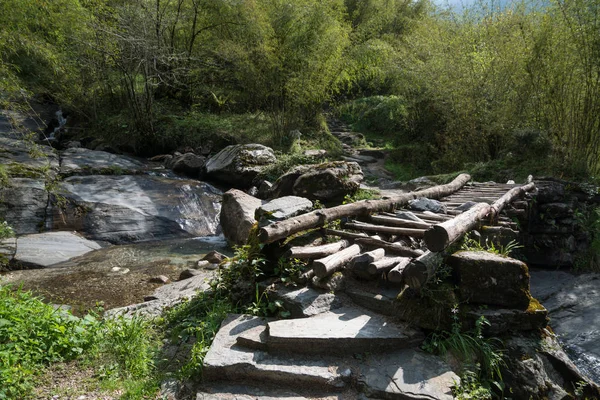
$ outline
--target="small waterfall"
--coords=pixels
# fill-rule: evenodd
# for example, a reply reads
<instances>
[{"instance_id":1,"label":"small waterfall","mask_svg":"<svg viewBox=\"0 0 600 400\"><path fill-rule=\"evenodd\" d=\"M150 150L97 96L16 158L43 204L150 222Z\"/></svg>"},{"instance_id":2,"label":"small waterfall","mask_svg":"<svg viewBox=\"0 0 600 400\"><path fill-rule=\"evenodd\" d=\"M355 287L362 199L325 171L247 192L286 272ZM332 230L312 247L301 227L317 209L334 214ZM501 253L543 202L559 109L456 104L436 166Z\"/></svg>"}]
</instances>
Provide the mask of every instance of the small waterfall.
<instances>
[{"instance_id":1,"label":"small waterfall","mask_svg":"<svg viewBox=\"0 0 600 400\"><path fill-rule=\"evenodd\" d=\"M57 135L59 134L66 124L67 120L67 119L60 108L55 114L58 125L55 126L50 134L46 139L48 141L52 141L57 140Z\"/></svg>"}]
</instances>

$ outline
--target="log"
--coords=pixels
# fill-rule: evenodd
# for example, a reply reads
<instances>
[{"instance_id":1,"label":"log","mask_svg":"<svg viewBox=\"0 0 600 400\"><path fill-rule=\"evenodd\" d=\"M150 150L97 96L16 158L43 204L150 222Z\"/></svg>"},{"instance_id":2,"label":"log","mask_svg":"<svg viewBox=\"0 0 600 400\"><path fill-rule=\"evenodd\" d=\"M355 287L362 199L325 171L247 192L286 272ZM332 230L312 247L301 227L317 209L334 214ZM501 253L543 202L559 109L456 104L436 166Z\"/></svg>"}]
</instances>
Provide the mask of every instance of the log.
<instances>
[{"instance_id":1,"label":"log","mask_svg":"<svg viewBox=\"0 0 600 400\"><path fill-rule=\"evenodd\" d=\"M359 255L354 257L350 262L352 271L357 277L365 279L370 279L377 278L368 273L368 268L369 264L380 259L384 257L385 253L384 249L380 248L376 249Z\"/></svg>"},{"instance_id":2,"label":"log","mask_svg":"<svg viewBox=\"0 0 600 400\"><path fill-rule=\"evenodd\" d=\"M335 242L317 246L300 246L292 247L286 252L285 256L289 258L306 259L315 259L324 257L335 253L349 246L349 242L346 240L342 240Z\"/></svg>"},{"instance_id":3,"label":"log","mask_svg":"<svg viewBox=\"0 0 600 400\"><path fill-rule=\"evenodd\" d=\"M453 218L450 216L445 215L441 214L431 214L419 213L413 212L414 215L424 220L435 221L445 221L451 219Z\"/></svg>"},{"instance_id":4,"label":"log","mask_svg":"<svg viewBox=\"0 0 600 400\"><path fill-rule=\"evenodd\" d=\"M355 239L368 238L369 236L365 233L356 233L348 232L340 230L329 229L325 229L325 233L326 235L337 236L344 238L351 239Z\"/></svg>"},{"instance_id":5,"label":"log","mask_svg":"<svg viewBox=\"0 0 600 400\"><path fill-rule=\"evenodd\" d=\"M401 283L405 280L404 277L404 271L407 266L411 262L411 258L406 258L401 260L398 264L391 269L387 275L388 281L395 283Z\"/></svg>"},{"instance_id":6,"label":"log","mask_svg":"<svg viewBox=\"0 0 600 400\"><path fill-rule=\"evenodd\" d=\"M402 228L398 227L392 227L380 225L367 224L361 223L347 223L343 226L346 228L370 232L374 232L391 234L395 235L410 236L420 238L424 237L425 229Z\"/></svg>"},{"instance_id":7,"label":"log","mask_svg":"<svg viewBox=\"0 0 600 400\"><path fill-rule=\"evenodd\" d=\"M377 261L371 262L368 266L368 273L372 275L377 275L388 271L400 263L406 260L410 261L410 257L385 257Z\"/></svg>"},{"instance_id":8,"label":"log","mask_svg":"<svg viewBox=\"0 0 600 400\"><path fill-rule=\"evenodd\" d=\"M482 221L486 218L493 222L498 219L498 215L506 205L527 192L535 188L534 182L521 187L516 187L510 190L499 199L491 205L484 203L478 203L468 210L452 219L439 224L432 227L425 232L424 239L428 249L433 252L439 252L443 250L453 242L477 226Z\"/></svg>"},{"instance_id":9,"label":"log","mask_svg":"<svg viewBox=\"0 0 600 400\"><path fill-rule=\"evenodd\" d=\"M331 255L313 262L313 271L318 278L323 278L330 275L341 268L354 257L360 253L360 246L356 244L351 246Z\"/></svg>"},{"instance_id":10,"label":"log","mask_svg":"<svg viewBox=\"0 0 600 400\"><path fill-rule=\"evenodd\" d=\"M419 291L429 278L434 274L436 269L442 263L443 259L442 253L437 253L429 251L417 258L410 261L403 270L403 276L405 283L413 289Z\"/></svg>"},{"instance_id":11,"label":"log","mask_svg":"<svg viewBox=\"0 0 600 400\"><path fill-rule=\"evenodd\" d=\"M397 254L402 256L413 257L417 257L422 254L422 250L413 249L409 247L403 246L396 243L392 243L377 239L373 238L363 238L355 240L357 241L355 242L363 246L380 247L392 254Z\"/></svg>"},{"instance_id":12,"label":"log","mask_svg":"<svg viewBox=\"0 0 600 400\"><path fill-rule=\"evenodd\" d=\"M438 199L449 195L455 192L465 185L470 179L469 174L461 174L450 183L445 185L441 185L418 191L403 194L380 200L366 200L324 209L317 210L291 218L282 221L278 221L261 228L259 232L259 240L263 243L271 243L302 231L324 225L325 223L349 216L366 215L370 213L389 210L397 206L405 205L411 200L421 197L426 197L434 199Z\"/></svg>"},{"instance_id":13,"label":"log","mask_svg":"<svg viewBox=\"0 0 600 400\"><path fill-rule=\"evenodd\" d=\"M403 219L397 217L381 216L371 216L370 219L372 222L390 226L419 229L428 229L431 225L431 224L423 222L412 221Z\"/></svg>"}]
</instances>

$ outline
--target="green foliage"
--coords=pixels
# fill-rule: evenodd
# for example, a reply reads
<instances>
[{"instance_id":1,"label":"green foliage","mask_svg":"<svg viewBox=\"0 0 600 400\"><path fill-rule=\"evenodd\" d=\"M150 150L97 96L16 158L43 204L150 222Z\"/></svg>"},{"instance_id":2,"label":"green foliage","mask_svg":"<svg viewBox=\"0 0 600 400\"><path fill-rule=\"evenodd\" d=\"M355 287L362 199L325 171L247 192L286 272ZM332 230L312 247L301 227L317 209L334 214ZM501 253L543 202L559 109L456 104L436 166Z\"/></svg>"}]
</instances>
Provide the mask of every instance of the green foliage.
<instances>
[{"instance_id":1,"label":"green foliage","mask_svg":"<svg viewBox=\"0 0 600 400\"><path fill-rule=\"evenodd\" d=\"M581 272L596 272L600 271L600 208L595 208L588 211L576 211L575 216L578 223L582 230L589 235L589 247L587 251L581 253L576 257L574 265L574 270Z\"/></svg>"},{"instance_id":2,"label":"green foliage","mask_svg":"<svg viewBox=\"0 0 600 400\"><path fill-rule=\"evenodd\" d=\"M378 199L382 197L379 191L371 189L359 189L351 195L348 194L344 197L343 204L347 204L357 202L357 201Z\"/></svg>"},{"instance_id":3,"label":"green foliage","mask_svg":"<svg viewBox=\"0 0 600 400\"><path fill-rule=\"evenodd\" d=\"M504 364L501 341L496 338L485 338L482 333L484 327L490 323L482 316L476 321L475 329L470 332L463 332L460 321L458 306L457 304L452 311L453 322L451 331L434 332L430 334L423 346L425 350L435 354L443 355L451 355L459 361L463 371L462 376L466 378L455 389L455 395L459 396L464 399L486 399L491 390L497 390L502 391L504 386L502 381L501 368Z\"/></svg>"},{"instance_id":4,"label":"green foliage","mask_svg":"<svg viewBox=\"0 0 600 400\"><path fill-rule=\"evenodd\" d=\"M0 223L0 239L4 239L12 237L14 237L15 233L13 229L10 225L8 225L7 221L3 221L1 222Z\"/></svg>"},{"instance_id":5,"label":"green foliage","mask_svg":"<svg viewBox=\"0 0 600 400\"><path fill-rule=\"evenodd\" d=\"M409 128L407 102L405 99L399 96L372 96L351 101L340 106L337 111L340 118L347 123L352 124L354 130L364 132L376 132L391 135L396 135L397 140L408 137L407 132Z\"/></svg>"},{"instance_id":6,"label":"green foliage","mask_svg":"<svg viewBox=\"0 0 600 400\"><path fill-rule=\"evenodd\" d=\"M295 285L295 283L300 276L306 269L308 265L307 260L293 259L289 259L285 257L281 257L278 261L277 266L274 270L274 275L278 276L281 282L287 285Z\"/></svg>"},{"instance_id":7,"label":"green foliage","mask_svg":"<svg viewBox=\"0 0 600 400\"><path fill-rule=\"evenodd\" d=\"M485 239L484 244L479 240L474 238L472 235L468 234L463 240L461 246L461 250L472 251L484 251L495 254L505 257L509 257L514 250L525 247L519 244L516 240L512 240L505 245L498 245L488 238Z\"/></svg>"}]
</instances>

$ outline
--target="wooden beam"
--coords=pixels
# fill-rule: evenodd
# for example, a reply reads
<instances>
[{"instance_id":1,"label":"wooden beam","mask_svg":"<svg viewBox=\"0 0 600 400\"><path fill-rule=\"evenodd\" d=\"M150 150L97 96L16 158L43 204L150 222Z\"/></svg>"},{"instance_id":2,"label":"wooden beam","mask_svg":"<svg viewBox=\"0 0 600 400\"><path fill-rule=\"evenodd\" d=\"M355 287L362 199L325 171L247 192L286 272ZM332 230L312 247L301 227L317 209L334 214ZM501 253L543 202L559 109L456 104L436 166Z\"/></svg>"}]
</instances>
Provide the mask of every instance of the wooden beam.
<instances>
[{"instance_id":1,"label":"wooden beam","mask_svg":"<svg viewBox=\"0 0 600 400\"><path fill-rule=\"evenodd\" d=\"M367 224L363 223L347 223L343 226L346 228L363 231L370 232L374 232L391 234L396 235L410 236L420 238L424 237L425 229L402 228L398 227L392 227L380 225Z\"/></svg>"},{"instance_id":2,"label":"wooden beam","mask_svg":"<svg viewBox=\"0 0 600 400\"><path fill-rule=\"evenodd\" d=\"M404 261L409 261L412 259L409 257L385 257L381 259L373 262L368 265L368 273L372 275L377 275L388 271L400 263Z\"/></svg>"},{"instance_id":3,"label":"wooden beam","mask_svg":"<svg viewBox=\"0 0 600 400\"><path fill-rule=\"evenodd\" d=\"M399 284L405 281L404 273L407 266L411 261L411 259L407 258L402 260L395 266L390 270L387 276L388 280L391 282Z\"/></svg>"},{"instance_id":4,"label":"wooden beam","mask_svg":"<svg viewBox=\"0 0 600 400\"><path fill-rule=\"evenodd\" d=\"M353 245L327 257L313 261L313 271L318 278L323 278L330 275L334 272L340 269L353 258L360 253L360 246L356 244Z\"/></svg>"},{"instance_id":5,"label":"wooden beam","mask_svg":"<svg viewBox=\"0 0 600 400\"><path fill-rule=\"evenodd\" d=\"M465 185L470 179L469 174L461 174L449 184L437 186L419 191L407 193L380 200L367 200L325 209L317 210L281 221L275 222L260 229L259 234L259 240L263 243L271 243L289 236L296 233L321 226L330 221L333 221L344 217L362 215L367 215L374 212L387 211L395 207L405 205L411 200L422 197L437 199L447 196L455 192Z\"/></svg>"},{"instance_id":6,"label":"wooden beam","mask_svg":"<svg viewBox=\"0 0 600 400\"><path fill-rule=\"evenodd\" d=\"M349 242L346 240L342 240L335 242L317 246L298 246L292 247L286 252L285 256L289 258L306 259L312 259L321 258L335 253L349 246Z\"/></svg>"},{"instance_id":7,"label":"wooden beam","mask_svg":"<svg viewBox=\"0 0 600 400\"><path fill-rule=\"evenodd\" d=\"M407 228L422 229L428 229L432 224L427 223L408 220L396 217L374 215L369 218L372 222L390 226L403 227Z\"/></svg>"}]
</instances>

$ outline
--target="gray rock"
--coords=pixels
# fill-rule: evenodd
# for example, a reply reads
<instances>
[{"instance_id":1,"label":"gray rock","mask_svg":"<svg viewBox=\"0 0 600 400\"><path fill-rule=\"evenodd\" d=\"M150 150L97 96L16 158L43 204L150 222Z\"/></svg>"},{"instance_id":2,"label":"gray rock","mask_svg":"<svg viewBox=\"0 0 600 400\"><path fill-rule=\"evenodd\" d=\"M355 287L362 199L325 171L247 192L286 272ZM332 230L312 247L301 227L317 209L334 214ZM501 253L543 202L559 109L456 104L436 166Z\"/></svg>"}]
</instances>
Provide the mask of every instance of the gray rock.
<instances>
[{"instance_id":1,"label":"gray rock","mask_svg":"<svg viewBox=\"0 0 600 400\"><path fill-rule=\"evenodd\" d=\"M65 179L60 185L60 192L68 202L54 208L53 225L55 229L72 229L81 232L88 238L116 243L123 243L154 239L161 239L177 237L214 235L218 233L221 192L208 184L196 181L147 176L110 176L97 175L93 176L75 176Z\"/></svg>"},{"instance_id":2,"label":"gray rock","mask_svg":"<svg viewBox=\"0 0 600 400\"><path fill-rule=\"evenodd\" d=\"M476 304L482 304L495 305L523 310L527 309L530 303L529 282L529 275L527 265L520 261L514 259L483 251L461 251L452 255L447 259L447 263L452 266L458 277L460 294L463 300Z\"/></svg>"},{"instance_id":3,"label":"gray rock","mask_svg":"<svg viewBox=\"0 0 600 400\"><path fill-rule=\"evenodd\" d=\"M405 349L375 356L371 358L370 363L361 370L362 374L359 379L358 384L367 396L376 398L417 400L432 399L449 400L453 398L451 389L460 379L441 358L413 349Z\"/></svg>"},{"instance_id":4,"label":"gray rock","mask_svg":"<svg viewBox=\"0 0 600 400\"><path fill-rule=\"evenodd\" d=\"M327 151L323 149L314 149L310 150L305 150L303 153L304 156L312 159L316 161L324 159L327 153Z\"/></svg>"},{"instance_id":5,"label":"gray rock","mask_svg":"<svg viewBox=\"0 0 600 400\"><path fill-rule=\"evenodd\" d=\"M14 261L25 266L42 267L47 267L87 253L102 247L98 243L88 240L72 232L47 232L43 233L21 236L17 238L17 251L14 258Z\"/></svg>"},{"instance_id":6,"label":"gray rock","mask_svg":"<svg viewBox=\"0 0 600 400\"><path fill-rule=\"evenodd\" d=\"M559 335L565 347L575 363L583 373L599 384L600 382L600 291L598 288L600 281L600 274L585 274L577 276L561 271L537 271L531 271L531 279L532 293L536 295L549 312L551 326L554 332Z\"/></svg>"},{"instance_id":7,"label":"gray rock","mask_svg":"<svg viewBox=\"0 0 600 400\"><path fill-rule=\"evenodd\" d=\"M203 372L203 377L208 380L245 381L259 381L263 383L274 383L286 385L286 387L320 387L334 389L342 388L347 385L351 375L351 370L339 360L332 360L321 357L308 359L294 356L278 357L262 351L248 351L237 345L237 338L245 332L258 326L266 326L266 321L260 318L244 315L229 315L223 322L209 350L204 359Z\"/></svg>"},{"instance_id":8,"label":"gray rock","mask_svg":"<svg viewBox=\"0 0 600 400\"><path fill-rule=\"evenodd\" d=\"M395 214L398 218L410 221L425 223L422 219L416 216L416 215L409 211L400 211Z\"/></svg>"},{"instance_id":9,"label":"gray rock","mask_svg":"<svg viewBox=\"0 0 600 400\"><path fill-rule=\"evenodd\" d=\"M270 182L266 180L263 180L259 183L257 197L264 200L265 199L269 198L270 193L273 186L274 185Z\"/></svg>"},{"instance_id":10,"label":"gray rock","mask_svg":"<svg viewBox=\"0 0 600 400\"><path fill-rule=\"evenodd\" d=\"M130 157L110 153L103 151L92 150L85 148L69 148L61 153L62 158L60 172L63 176L78 175L85 175L102 174L112 175L135 174L143 171L147 168L143 163Z\"/></svg>"},{"instance_id":11,"label":"gray rock","mask_svg":"<svg viewBox=\"0 0 600 400\"><path fill-rule=\"evenodd\" d=\"M278 400L282 399L289 400L309 400L309 398L300 395L288 389L284 389L273 387L267 387L264 383L258 382L256 387L246 384L240 384L236 385L229 383L211 383L208 388L204 387L202 391L197 393L196 400ZM337 400L340 398L336 395L327 396L327 395L315 397L315 393L310 393L310 400Z\"/></svg>"},{"instance_id":12,"label":"gray rock","mask_svg":"<svg viewBox=\"0 0 600 400\"><path fill-rule=\"evenodd\" d=\"M222 204L220 218L222 230L225 237L230 243L240 245L246 244L249 233L256 221L255 216L256 209L262 205L262 201L239 190L235 189L231 189L224 194Z\"/></svg>"},{"instance_id":13,"label":"gray rock","mask_svg":"<svg viewBox=\"0 0 600 400\"><path fill-rule=\"evenodd\" d=\"M436 200L425 198L418 198L420 199L411 200L409 203L409 208L415 211L419 211L423 212L427 211L435 213L446 213L447 210L444 204Z\"/></svg>"},{"instance_id":14,"label":"gray rock","mask_svg":"<svg viewBox=\"0 0 600 400\"><path fill-rule=\"evenodd\" d=\"M171 169L175 172L192 178L196 178L200 177L203 168L206 162L206 157L192 153L187 153L183 154L179 154L175 156L167 162L165 166Z\"/></svg>"},{"instance_id":15,"label":"gray rock","mask_svg":"<svg viewBox=\"0 0 600 400\"><path fill-rule=\"evenodd\" d=\"M5 262L9 261L13 259L16 253L17 249L17 241L16 237L10 237L12 238L7 238L0 240L0 266Z\"/></svg>"},{"instance_id":16,"label":"gray rock","mask_svg":"<svg viewBox=\"0 0 600 400\"><path fill-rule=\"evenodd\" d=\"M484 332L489 335L499 335L510 331L514 332L519 331L536 331L548 325L548 312L543 306L536 304L537 307L533 307L529 310L503 309L505 308L490 307L483 309L474 310L467 313L467 318L474 329L475 323L481 316L484 316L490 325L485 327Z\"/></svg>"},{"instance_id":17,"label":"gray rock","mask_svg":"<svg viewBox=\"0 0 600 400\"><path fill-rule=\"evenodd\" d=\"M358 164L354 162L343 162L340 161L313 165L301 165L293 168L277 180L274 185L271 192L271 197L280 197L290 195L302 196L312 200L331 200L343 198L345 195L354 193L359 187L364 176Z\"/></svg>"},{"instance_id":18,"label":"gray rock","mask_svg":"<svg viewBox=\"0 0 600 400\"><path fill-rule=\"evenodd\" d=\"M180 273L178 280L183 280L191 278L198 275L201 275L203 272L196 269L186 269Z\"/></svg>"},{"instance_id":19,"label":"gray rock","mask_svg":"<svg viewBox=\"0 0 600 400\"><path fill-rule=\"evenodd\" d=\"M46 225L46 215L48 211L49 196L45 188L45 182L41 180L36 180L25 178L13 178L11 181L11 186L0 188L0 213L8 223L14 230L17 235L37 233Z\"/></svg>"},{"instance_id":20,"label":"gray rock","mask_svg":"<svg viewBox=\"0 0 600 400\"><path fill-rule=\"evenodd\" d=\"M341 301L333 293L323 293L314 289L306 287L295 289L291 289L284 286L278 286L275 291L269 292L269 298L275 300L281 300L284 304L285 309L291 313L291 317L296 318L312 316L341 307Z\"/></svg>"},{"instance_id":21,"label":"gray rock","mask_svg":"<svg viewBox=\"0 0 600 400\"><path fill-rule=\"evenodd\" d=\"M410 347L422 342L424 338L423 334L405 325L396 323L387 318L372 313L366 313L355 308L346 307L323 313L308 318L286 319L268 322L267 347L271 350L287 351L295 353L320 354L325 353L351 356L356 353L380 351L387 351L391 348L398 349Z\"/></svg>"},{"instance_id":22,"label":"gray rock","mask_svg":"<svg viewBox=\"0 0 600 400\"><path fill-rule=\"evenodd\" d=\"M205 260L211 263L215 264L219 264L225 260L228 257L223 254L215 250L212 250L204 256L202 260Z\"/></svg>"},{"instance_id":23,"label":"gray rock","mask_svg":"<svg viewBox=\"0 0 600 400\"><path fill-rule=\"evenodd\" d=\"M207 161L205 165L206 177L217 180L242 188L247 188L251 186L253 181L266 165L276 162L276 158L271 148L257 144L248 144L244 145L234 145L228 146Z\"/></svg>"},{"instance_id":24,"label":"gray rock","mask_svg":"<svg viewBox=\"0 0 600 400\"><path fill-rule=\"evenodd\" d=\"M468 201L455 208L455 209L459 211L463 211L463 212L468 210L478 203L474 201Z\"/></svg>"},{"instance_id":25,"label":"gray rock","mask_svg":"<svg viewBox=\"0 0 600 400\"><path fill-rule=\"evenodd\" d=\"M338 138L341 142L350 146L357 147L366 146L365 136L361 133L355 132L339 132L333 131L335 132L331 132L332 135Z\"/></svg>"},{"instance_id":26,"label":"gray rock","mask_svg":"<svg viewBox=\"0 0 600 400\"><path fill-rule=\"evenodd\" d=\"M55 150L49 146L36 144L31 142L4 137L0 137L0 164L9 164L14 163L23 165L27 167L35 169L39 171L46 171L50 174L55 173L59 167L59 161Z\"/></svg>"},{"instance_id":27,"label":"gray rock","mask_svg":"<svg viewBox=\"0 0 600 400\"><path fill-rule=\"evenodd\" d=\"M321 279L315 276L312 277L311 284L314 287L324 290L328 292L336 292L344 290L346 286L346 279L344 275L340 273L335 273L331 275Z\"/></svg>"},{"instance_id":28,"label":"gray rock","mask_svg":"<svg viewBox=\"0 0 600 400\"><path fill-rule=\"evenodd\" d=\"M209 281L214 276L214 272L206 271L202 271L203 273L184 280L166 284L160 287L151 295L146 297L144 303L140 303L123 307L116 308L106 311L105 315L109 316L114 316L121 315L127 317L131 317L135 315L151 318L160 316L165 308L173 306L180 303L185 299L190 299L196 296L198 292L203 292L210 289Z\"/></svg>"},{"instance_id":29,"label":"gray rock","mask_svg":"<svg viewBox=\"0 0 600 400\"><path fill-rule=\"evenodd\" d=\"M257 221L263 217L268 220L282 220L305 213L312 210L313 204L309 199L296 196L285 196L267 202L256 209L255 217Z\"/></svg>"},{"instance_id":30,"label":"gray rock","mask_svg":"<svg viewBox=\"0 0 600 400\"><path fill-rule=\"evenodd\" d=\"M82 146L81 142L77 141L70 141L66 143L65 147L68 149L77 148L81 148Z\"/></svg>"},{"instance_id":31,"label":"gray rock","mask_svg":"<svg viewBox=\"0 0 600 400\"><path fill-rule=\"evenodd\" d=\"M152 283L163 284L169 283L170 279L167 276L163 275L159 275L154 277L153 277L148 280Z\"/></svg>"}]
</instances>

